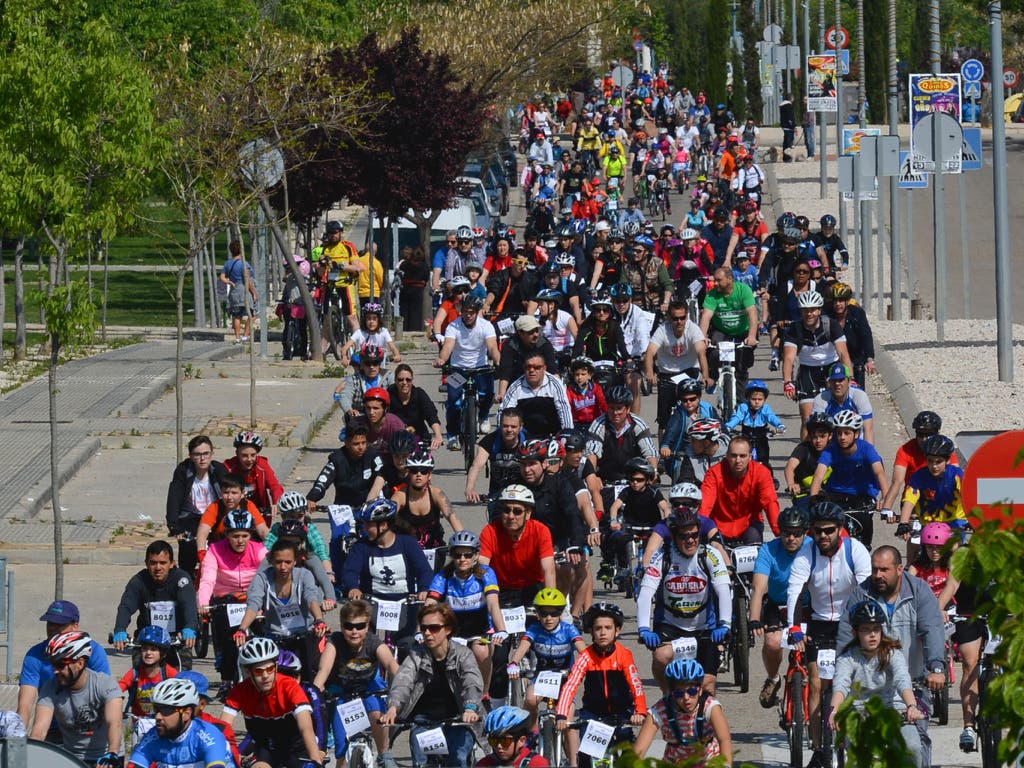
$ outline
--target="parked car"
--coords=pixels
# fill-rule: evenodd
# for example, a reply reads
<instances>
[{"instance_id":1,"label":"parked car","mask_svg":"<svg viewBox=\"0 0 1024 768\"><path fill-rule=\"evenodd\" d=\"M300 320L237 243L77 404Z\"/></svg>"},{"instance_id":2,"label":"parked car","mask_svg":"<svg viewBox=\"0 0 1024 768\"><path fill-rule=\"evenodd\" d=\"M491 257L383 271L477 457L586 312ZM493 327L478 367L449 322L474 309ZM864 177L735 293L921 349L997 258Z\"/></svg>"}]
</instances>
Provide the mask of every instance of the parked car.
<instances>
[{"instance_id":1,"label":"parked car","mask_svg":"<svg viewBox=\"0 0 1024 768\"><path fill-rule=\"evenodd\" d=\"M497 209L500 215L505 215L508 210L508 186L503 177L503 171L496 172L488 160L484 158L468 159L463 171L464 176L480 179L483 183L493 208Z\"/></svg>"},{"instance_id":2,"label":"parked car","mask_svg":"<svg viewBox=\"0 0 1024 768\"><path fill-rule=\"evenodd\" d=\"M432 225L430 232L430 243L427 249L428 257L445 244L447 232L464 225L473 228L485 225L478 220L475 209L475 201L468 198L456 197L451 207L442 211ZM404 246L415 247L419 242L418 230L412 220L413 212L408 210L406 216L394 222L393 233L395 237L393 253L399 253ZM373 218L373 238L380 249L381 220Z\"/></svg>"},{"instance_id":3,"label":"parked car","mask_svg":"<svg viewBox=\"0 0 1024 768\"><path fill-rule=\"evenodd\" d=\"M508 181L510 187L514 187L518 186L519 181L518 160L515 148L509 140L505 139L498 143L497 148L497 153L501 159L505 170L505 175Z\"/></svg>"},{"instance_id":4,"label":"parked car","mask_svg":"<svg viewBox=\"0 0 1024 768\"><path fill-rule=\"evenodd\" d=\"M472 201L476 217L477 226L490 231L499 223L501 215L500 209L491 199L483 182L479 177L461 176L456 180L467 188L461 194Z\"/></svg>"}]
</instances>

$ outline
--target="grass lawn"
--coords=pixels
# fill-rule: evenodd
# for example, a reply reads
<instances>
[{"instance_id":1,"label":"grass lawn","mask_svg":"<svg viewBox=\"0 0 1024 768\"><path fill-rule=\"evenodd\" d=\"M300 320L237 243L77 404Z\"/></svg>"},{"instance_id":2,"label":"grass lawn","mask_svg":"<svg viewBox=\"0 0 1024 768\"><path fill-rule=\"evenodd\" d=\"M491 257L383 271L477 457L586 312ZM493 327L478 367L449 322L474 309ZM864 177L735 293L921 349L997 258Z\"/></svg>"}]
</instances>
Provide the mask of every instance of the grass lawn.
<instances>
[{"instance_id":1,"label":"grass lawn","mask_svg":"<svg viewBox=\"0 0 1024 768\"><path fill-rule=\"evenodd\" d=\"M109 243L110 264L140 265L145 264L180 264L188 247L188 234L184 217L176 207L160 201L152 201L142 208L142 215L147 219L140 219L132 230L124 232Z\"/></svg>"}]
</instances>

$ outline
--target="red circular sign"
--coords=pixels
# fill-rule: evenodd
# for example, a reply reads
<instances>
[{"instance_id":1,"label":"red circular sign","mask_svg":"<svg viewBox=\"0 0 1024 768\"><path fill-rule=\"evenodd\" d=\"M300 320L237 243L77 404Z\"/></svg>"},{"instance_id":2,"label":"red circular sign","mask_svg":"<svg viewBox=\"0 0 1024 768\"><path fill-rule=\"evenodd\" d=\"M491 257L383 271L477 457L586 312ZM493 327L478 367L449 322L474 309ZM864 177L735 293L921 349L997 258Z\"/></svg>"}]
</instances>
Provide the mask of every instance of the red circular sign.
<instances>
[{"instance_id":1,"label":"red circular sign","mask_svg":"<svg viewBox=\"0 0 1024 768\"><path fill-rule=\"evenodd\" d=\"M831 49L845 49L849 44L850 36L848 30L841 26L837 27L833 26L826 31L825 38L825 46Z\"/></svg>"},{"instance_id":2,"label":"red circular sign","mask_svg":"<svg viewBox=\"0 0 1024 768\"><path fill-rule=\"evenodd\" d=\"M1018 84L1019 74L1015 69L1005 68L1003 74L1003 82L1006 87L1013 88Z\"/></svg>"},{"instance_id":3,"label":"red circular sign","mask_svg":"<svg viewBox=\"0 0 1024 768\"><path fill-rule=\"evenodd\" d=\"M973 454L966 468L962 488L963 503L969 517L977 523L979 516L974 507L980 507L980 519L999 519L1009 525L1005 510L1009 509L1014 518L1024 519L1024 430L1006 432L989 439Z\"/></svg>"}]
</instances>

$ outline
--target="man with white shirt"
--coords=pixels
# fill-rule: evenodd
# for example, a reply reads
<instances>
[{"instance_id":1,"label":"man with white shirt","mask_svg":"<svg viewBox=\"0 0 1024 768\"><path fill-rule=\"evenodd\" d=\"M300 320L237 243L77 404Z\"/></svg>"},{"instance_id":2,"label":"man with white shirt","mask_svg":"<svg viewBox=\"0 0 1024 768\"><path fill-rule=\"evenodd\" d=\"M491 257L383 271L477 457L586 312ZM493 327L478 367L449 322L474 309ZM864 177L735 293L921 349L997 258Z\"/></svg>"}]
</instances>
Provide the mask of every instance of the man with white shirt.
<instances>
[{"instance_id":1,"label":"man with white shirt","mask_svg":"<svg viewBox=\"0 0 1024 768\"><path fill-rule=\"evenodd\" d=\"M561 431L570 431L573 427L572 411L565 388L559 377L547 372L547 363L543 352L535 349L525 353L524 374L509 386L499 411L514 407L523 414L523 426L530 438L549 437Z\"/></svg>"},{"instance_id":2,"label":"man with white shirt","mask_svg":"<svg viewBox=\"0 0 1024 768\"><path fill-rule=\"evenodd\" d=\"M706 342L698 324L689 318L686 301L674 298L670 303L666 321L659 325L651 337L645 353L645 375L651 389L655 383L654 361L658 361L658 396L657 419L660 430L664 431L677 404L676 385L671 379L683 373L692 378L702 377L706 386L711 385L706 354Z\"/></svg>"},{"instance_id":3,"label":"man with white shirt","mask_svg":"<svg viewBox=\"0 0 1024 768\"><path fill-rule=\"evenodd\" d=\"M530 146L528 152L528 159L532 162L536 162L544 165L553 166L554 158L552 145L547 140L545 134L541 132Z\"/></svg>"},{"instance_id":4,"label":"man with white shirt","mask_svg":"<svg viewBox=\"0 0 1024 768\"><path fill-rule=\"evenodd\" d=\"M439 368L450 362L453 369L464 370L480 368L487 364L488 356L496 366L500 360L496 331L490 322L478 316L485 300L469 293L462 300L460 317L448 325L445 334L445 340L434 366ZM447 447L451 450L459 450L461 410L458 406L462 393L463 385L454 385L449 377L446 408ZM494 396L494 376L493 372L474 374L478 400L478 413L481 423L487 423Z\"/></svg>"}]
</instances>

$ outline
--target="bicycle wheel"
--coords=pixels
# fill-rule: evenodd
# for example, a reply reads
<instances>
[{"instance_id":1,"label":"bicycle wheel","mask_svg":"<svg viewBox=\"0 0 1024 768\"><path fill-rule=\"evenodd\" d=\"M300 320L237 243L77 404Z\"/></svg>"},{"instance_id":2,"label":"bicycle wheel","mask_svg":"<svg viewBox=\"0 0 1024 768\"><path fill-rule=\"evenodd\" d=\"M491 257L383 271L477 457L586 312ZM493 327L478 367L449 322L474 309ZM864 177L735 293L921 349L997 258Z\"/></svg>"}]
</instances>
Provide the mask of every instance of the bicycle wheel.
<instances>
[{"instance_id":1,"label":"bicycle wheel","mask_svg":"<svg viewBox=\"0 0 1024 768\"><path fill-rule=\"evenodd\" d=\"M474 458L478 429L477 406L476 393L464 393L463 412L462 450L466 472L470 469Z\"/></svg>"},{"instance_id":2,"label":"bicycle wheel","mask_svg":"<svg viewBox=\"0 0 1024 768\"><path fill-rule=\"evenodd\" d=\"M749 670L750 636L748 621L748 599L746 595L740 592L734 601L734 610L732 630L734 634L732 646L734 650L734 680L741 693L747 693L749 689Z\"/></svg>"},{"instance_id":3,"label":"bicycle wheel","mask_svg":"<svg viewBox=\"0 0 1024 768\"><path fill-rule=\"evenodd\" d=\"M341 360L340 346L337 334L338 319L337 317L338 313L331 300L324 301L323 318L323 328L325 333L328 346L326 351L333 355L337 360Z\"/></svg>"},{"instance_id":4,"label":"bicycle wheel","mask_svg":"<svg viewBox=\"0 0 1024 768\"><path fill-rule=\"evenodd\" d=\"M983 672L979 684L979 691L978 712L976 720L976 727L981 755L983 768L999 768L998 747L1001 737L1000 729L996 727L991 718L990 714L986 712L988 696L987 689L992 677L992 671L987 667Z\"/></svg>"},{"instance_id":5,"label":"bicycle wheel","mask_svg":"<svg viewBox=\"0 0 1024 768\"><path fill-rule=\"evenodd\" d=\"M933 694L933 699L932 708L934 717L939 725L947 725L949 720L949 688L947 683L938 691Z\"/></svg>"},{"instance_id":6,"label":"bicycle wheel","mask_svg":"<svg viewBox=\"0 0 1024 768\"><path fill-rule=\"evenodd\" d=\"M561 738L555 726L555 719L552 717L545 717L542 722L540 730L540 752L543 756L553 768L558 768L561 756L559 746Z\"/></svg>"},{"instance_id":7,"label":"bicycle wheel","mask_svg":"<svg viewBox=\"0 0 1024 768\"><path fill-rule=\"evenodd\" d=\"M523 707L525 696L525 680L521 677L509 679L509 697L508 701L509 705L516 707Z\"/></svg>"},{"instance_id":8,"label":"bicycle wheel","mask_svg":"<svg viewBox=\"0 0 1024 768\"><path fill-rule=\"evenodd\" d=\"M803 746L805 719L803 708L803 695L804 681L802 672L797 670L792 673L789 683L787 695L792 705L792 717L789 726L789 739L790 765L794 768L803 768Z\"/></svg>"},{"instance_id":9,"label":"bicycle wheel","mask_svg":"<svg viewBox=\"0 0 1024 768\"><path fill-rule=\"evenodd\" d=\"M205 659L208 653L210 642L210 622L200 618L200 624L194 648L194 654L196 658Z\"/></svg>"},{"instance_id":10,"label":"bicycle wheel","mask_svg":"<svg viewBox=\"0 0 1024 768\"><path fill-rule=\"evenodd\" d=\"M723 424L733 415L736 406L735 379L734 374L729 371L724 371L720 374L719 387L719 408Z\"/></svg>"}]
</instances>

